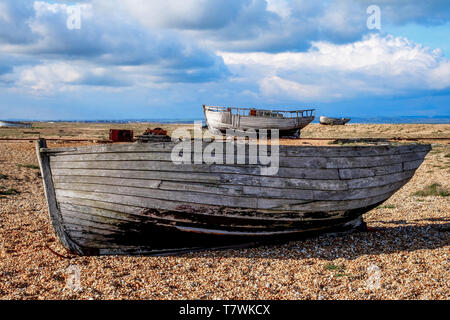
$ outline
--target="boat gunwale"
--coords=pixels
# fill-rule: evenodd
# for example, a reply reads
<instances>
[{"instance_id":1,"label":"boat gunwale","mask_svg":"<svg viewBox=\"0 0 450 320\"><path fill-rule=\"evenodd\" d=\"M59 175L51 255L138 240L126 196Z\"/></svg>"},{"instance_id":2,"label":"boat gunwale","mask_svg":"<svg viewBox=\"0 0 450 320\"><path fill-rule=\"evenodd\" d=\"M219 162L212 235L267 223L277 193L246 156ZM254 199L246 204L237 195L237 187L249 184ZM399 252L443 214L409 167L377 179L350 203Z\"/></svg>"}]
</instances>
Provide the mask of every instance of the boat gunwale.
<instances>
[{"instance_id":1,"label":"boat gunwale","mask_svg":"<svg viewBox=\"0 0 450 320\"><path fill-rule=\"evenodd\" d=\"M53 148L40 148L39 152L43 153L58 154L56 153L77 154L106 153L130 153L153 152L171 152L171 148L184 141L178 141L176 142L162 142L134 143L105 144L97 145L99 144L73 147ZM376 150L389 149L398 149L400 150L412 147L422 147L426 151L431 150L431 145L428 143L412 143L402 144L388 143L390 144L376 145L329 146L309 146L287 145L278 144L278 146L280 155L296 157L315 157L307 154L292 155L292 152L299 152L307 150L327 152L338 150L342 152L349 152L366 151L372 149ZM120 148L131 147L129 146L147 147L147 149L135 150L131 151L127 150L120 150ZM96 148L105 148L110 150L89 151ZM230 142L224 141L212 141L212 142L226 144ZM256 144L259 145L263 145L269 149L270 144ZM203 151L203 145L211 143L211 142L202 142L202 149ZM354 157L354 155L345 155L345 157ZM152 147L160 147L162 148L149 149ZM246 148L251 145L246 143ZM195 141L191 141L191 145L195 143ZM114 148L119 148L119 150L114 150ZM399 154L408 152L398 152ZM191 151L192 154L196 153Z\"/></svg>"}]
</instances>

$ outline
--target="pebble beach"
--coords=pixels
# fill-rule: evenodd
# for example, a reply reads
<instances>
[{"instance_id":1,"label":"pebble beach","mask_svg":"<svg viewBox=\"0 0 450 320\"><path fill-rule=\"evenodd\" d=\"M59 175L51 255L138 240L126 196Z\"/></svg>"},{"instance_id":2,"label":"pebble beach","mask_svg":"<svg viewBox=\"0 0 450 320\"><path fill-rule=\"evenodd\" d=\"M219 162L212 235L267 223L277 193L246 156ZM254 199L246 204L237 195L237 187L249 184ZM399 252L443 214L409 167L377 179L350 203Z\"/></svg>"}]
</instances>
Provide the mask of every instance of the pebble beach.
<instances>
[{"instance_id":1,"label":"pebble beach","mask_svg":"<svg viewBox=\"0 0 450 320\"><path fill-rule=\"evenodd\" d=\"M436 299L449 300L450 294L450 145L448 140L423 142L432 143L433 148L412 179L386 202L362 216L368 225L368 231L341 235L324 235L275 245L250 248L195 252L176 256L152 257L128 256L104 256L82 257L70 254L56 239L48 217L48 211L33 142L2 140L0 147L0 299L410 299ZM304 137L370 137L414 136L437 137L450 136L450 125L355 125L340 127L329 127L319 130L319 125L307 126ZM104 136L106 128L92 128L76 128L78 136L99 139ZM50 136L61 137L70 132L70 125L62 128L43 124L40 131L53 130ZM326 145L327 141L300 140L288 140L285 144ZM64 143L50 142L49 147L85 145L92 142ZM15 137L20 130L9 131L2 129L0 137ZM143 131L144 125L139 124L137 132Z\"/></svg>"}]
</instances>

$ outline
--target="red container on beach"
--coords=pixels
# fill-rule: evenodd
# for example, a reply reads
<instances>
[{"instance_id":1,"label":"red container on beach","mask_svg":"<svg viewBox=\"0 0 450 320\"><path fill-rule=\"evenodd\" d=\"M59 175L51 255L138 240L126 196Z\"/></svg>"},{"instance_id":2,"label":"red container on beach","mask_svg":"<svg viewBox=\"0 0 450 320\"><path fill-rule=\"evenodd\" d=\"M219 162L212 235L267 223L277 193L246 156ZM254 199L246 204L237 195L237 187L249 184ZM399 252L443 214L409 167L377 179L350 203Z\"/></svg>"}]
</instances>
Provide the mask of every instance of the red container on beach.
<instances>
[{"instance_id":1,"label":"red container on beach","mask_svg":"<svg viewBox=\"0 0 450 320\"><path fill-rule=\"evenodd\" d=\"M110 129L109 136L109 140L110 140L114 142L132 142L133 140L133 131L131 130L114 129Z\"/></svg>"}]
</instances>

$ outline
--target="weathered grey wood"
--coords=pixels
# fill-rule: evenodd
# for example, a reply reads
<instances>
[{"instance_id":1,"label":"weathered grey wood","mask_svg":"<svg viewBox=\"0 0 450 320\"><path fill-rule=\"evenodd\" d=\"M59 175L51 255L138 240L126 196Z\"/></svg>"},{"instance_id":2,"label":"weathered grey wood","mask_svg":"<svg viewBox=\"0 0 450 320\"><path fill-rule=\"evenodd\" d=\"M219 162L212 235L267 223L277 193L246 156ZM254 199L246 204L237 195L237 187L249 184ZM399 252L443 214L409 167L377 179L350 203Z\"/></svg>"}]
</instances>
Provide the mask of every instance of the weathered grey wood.
<instances>
[{"instance_id":1,"label":"weathered grey wood","mask_svg":"<svg viewBox=\"0 0 450 320\"><path fill-rule=\"evenodd\" d=\"M265 207L258 207L258 202L261 198L249 197L245 197L222 195L217 195L205 193L183 192L160 190L154 189L150 191L144 188L122 187L117 187L111 188L107 186L95 185L73 185L70 190L64 189L56 189L57 194L65 195L78 194L78 192L87 192L90 194L98 194L101 196L114 196L119 199L125 196L131 196L138 197L145 203L155 200L159 200L170 199L174 202L178 201L192 203L192 204L201 203L220 206L241 208L261 209ZM312 200L311 190L298 190L303 192L305 196L304 200L300 200L276 199L278 198L269 199L265 202L269 207L278 206L280 203L304 201ZM149 205L147 207L151 208L153 206Z\"/></svg>"},{"instance_id":2,"label":"weathered grey wood","mask_svg":"<svg viewBox=\"0 0 450 320\"><path fill-rule=\"evenodd\" d=\"M142 234L142 222L160 228L195 235L199 233L219 236L270 236L316 230L325 230L338 225L352 225L351 219L360 221L359 215L387 199L411 178L430 148L426 145L386 146L311 147L292 147L280 146L280 168L274 176L261 175L262 166L253 164L229 165L199 163L176 165L171 162L170 154L175 143L150 143L143 144L101 145L58 150L48 149L43 145L37 146L37 150L46 158L48 171L42 173L50 178L54 204L49 210L59 218L58 224L63 227L62 242L72 241L77 246L79 254L156 252L147 246L136 245L128 248L123 241L129 233Z\"/></svg>"},{"instance_id":3,"label":"weathered grey wood","mask_svg":"<svg viewBox=\"0 0 450 320\"><path fill-rule=\"evenodd\" d=\"M46 148L46 143L44 139L40 139L36 141L36 151L39 164L41 172L45 194L48 206L49 216L51 222L56 235L59 240L65 247L74 252L79 254L83 254L84 250L75 242L69 237L66 231L64 226L62 217L59 211L57 204L50 165L48 156L40 152L40 148Z\"/></svg>"},{"instance_id":4,"label":"weathered grey wood","mask_svg":"<svg viewBox=\"0 0 450 320\"><path fill-rule=\"evenodd\" d=\"M271 236L291 234L298 233L302 233L326 229L329 227L313 228L307 230L301 229L297 229L277 231L260 231L256 232L236 231L231 231L216 229L208 229L191 227L183 226L175 226L175 228L181 231L194 233L203 232L204 234L217 235L243 236Z\"/></svg>"},{"instance_id":5,"label":"weathered grey wood","mask_svg":"<svg viewBox=\"0 0 450 320\"><path fill-rule=\"evenodd\" d=\"M302 179L292 178L278 177L260 176L258 182L261 187L270 187L284 189L288 188L289 189L296 188L310 190L348 190L348 185L346 181L330 179L326 179L320 180L304 178ZM223 179L224 180L229 179L229 184L242 184L247 185L253 181L246 176L237 177L235 176L229 176Z\"/></svg>"},{"instance_id":6,"label":"weathered grey wood","mask_svg":"<svg viewBox=\"0 0 450 320\"><path fill-rule=\"evenodd\" d=\"M220 175L220 179L211 179L211 181L202 181L198 179L192 179L173 177L172 179L168 179L163 176L159 180L155 179L144 179L107 177L103 176L75 175L54 175L53 180L57 183L98 183L108 185L119 185L126 186L147 187L154 186L155 188L159 187L163 182L165 186L173 186L173 189L184 188L185 184L193 183L198 184L204 183L209 186L236 187L245 185L252 186L259 185L262 187L285 188L292 189L294 188L312 190L347 190L348 186L346 181L334 180L323 180L295 179L275 177L268 177L229 175Z\"/></svg>"},{"instance_id":7,"label":"weathered grey wood","mask_svg":"<svg viewBox=\"0 0 450 320\"><path fill-rule=\"evenodd\" d=\"M346 168L361 168L377 166L382 166L409 161L415 161L423 159L426 154L425 152L410 152L400 154L392 155L357 157L287 157L281 156L279 159L279 166L291 168L315 168L319 169ZM59 162L87 162L95 161L99 162L108 161L126 161L135 163L142 166L146 165L147 161L166 161L171 162L171 153L158 153L152 152L150 153L117 153L95 154L60 155L51 157L52 163ZM249 157L245 156L245 162L249 164L258 164L260 159L256 156ZM227 159L225 154L221 154L219 158L221 162L225 164ZM238 163L236 154L234 157L234 163ZM195 158L191 153L191 162ZM57 164L54 168L58 168Z\"/></svg>"},{"instance_id":8,"label":"weathered grey wood","mask_svg":"<svg viewBox=\"0 0 450 320\"><path fill-rule=\"evenodd\" d=\"M60 203L60 209L63 216L78 216L83 219L90 219L93 221L115 224L124 223L133 223L143 220L133 215L121 212L114 211L87 206L86 204L82 205L75 205L67 203ZM145 215L140 216L145 218Z\"/></svg>"},{"instance_id":9,"label":"weathered grey wood","mask_svg":"<svg viewBox=\"0 0 450 320\"><path fill-rule=\"evenodd\" d=\"M110 246L118 245L112 241L115 239L110 235L106 235L102 233L97 232L97 230L91 230L87 231L83 230L79 230L79 228L73 227L73 229L71 225L71 228L67 228L72 238L85 247L96 248L102 247L106 248Z\"/></svg>"},{"instance_id":10,"label":"weathered grey wood","mask_svg":"<svg viewBox=\"0 0 450 320\"><path fill-rule=\"evenodd\" d=\"M111 162L105 161L93 161L91 162L56 162L52 163L52 170L65 169L85 169L108 170L129 170L152 171L184 172L201 173L225 173L234 174L261 175L261 170L262 166L244 165L238 166L211 164L174 164L169 162L147 161L115 161ZM276 176L298 178L321 179L339 179L339 177L337 169L318 169L296 168L279 168Z\"/></svg>"},{"instance_id":11,"label":"weathered grey wood","mask_svg":"<svg viewBox=\"0 0 450 320\"><path fill-rule=\"evenodd\" d=\"M105 202L91 202L89 203L83 199L80 201L83 205L76 205L65 203L61 204L61 211L71 217L81 217L79 219L93 221L100 223L105 223L105 221L111 221L107 223L117 224L130 222L135 223L143 220L142 219L138 219L135 214L120 213L120 218L117 218L117 212L108 209L115 205ZM238 213L222 213L221 216L234 219L232 221L237 221L241 220L246 221L250 220L256 222L260 221L261 223L271 221L275 224L277 223L287 223L303 221L315 221L334 220L340 218L344 218L344 212L340 211L335 212L330 212L328 217L324 217L323 214L315 218L313 215L306 216L301 213L293 215L291 214L287 217L279 213L274 213L269 216L261 212L256 212L251 216L245 216ZM219 214L217 212L219 208L217 207L211 210L211 212L216 211L216 213L201 212L195 213L200 217L215 217ZM166 219L169 221L178 221L165 215L158 218ZM138 214L142 218L150 216L147 214ZM75 201L81 199L72 199ZM92 205L98 206L93 208Z\"/></svg>"},{"instance_id":12,"label":"weathered grey wood","mask_svg":"<svg viewBox=\"0 0 450 320\"><path fill-rule=\"evenodd\" d=\"M353 200L329 201L315 201L307 203L300 203L296 204L288 203L277 207L273 207L270 209L277 210L293 211L304 212L318 212L322 211L325 212L329 211L346 210L361 208L367 207L384 201L397 191L396 190L391 192L377 196L368 198ZM261 200L262 202L266 200Z\"/></svg>"},{"instance_id":13,"label":"weathered grey wood","mask_svg":"<svg viewBox=\"0 0 450 320\"><path fill-rule=\"evenodd\" d=\"M296 182L303 183L297 179L305 179L310 180L312 184L322 184L322 181L312 181L313 180L324 180L355 179L395 173L404 171L402 163L397 164L377 167L365 168L339 169L339 173L336 169L316 169L294 168L279 168L277 176L262 176L258 174L259 168L247 170L247 173L239 173L239 169L228 168L224 167L218 168L211 167L209 172L191 172L193 173L150 170L131 170L123 169L117 170L89 168L79 168L65 169L51 168L55 175L62 176L72 175L77 176L98 176L105 177L155 179L179 181L182 180L191 180L201 182L241 184L246 184L245 181L254 181L251 183L259 183L259 181L269 181L274 182L274 178L287 178L286 182L295 184ZM109 165L102 165L105 167Z\"/></svg>"},{"instance_id":14,"label":"weathered grey wood","mask_svg":"<svg viewBox=\"0 0 450 320\"><path fill-rule=\"evenodd\" d=\"M376 156L416 152L426 152L432 149L429 144L409 144L397 146L392 145L374 146L335 146L331 147L315 146L290 146L280 145L279 150L280 156L305 157L359 157ZM87 154L92 153L96 154L109 153L166 152L171 153L176 143L148 143L142 144L136 143L134 144L111 144L88 146L65 148L53 148L51 149L43 148L42 151L51 155ZM203 151L208 142L201 142ZM226 145L221 149L226 150ZM237 152L235 144L234 149ZM246 147L248 151L248 144Z\"/></svg>"},{"instance_id":15,"label":"weathered grey wood","mask_svg":"<svg viewBox=\"0 0 450 320\"><path fill-rule=\"evenodd\" d=\"M245 207L256 208L254 198L290 199L297 200L335 200L356 199L374 196L381 194L396 188L401 184L404 184L409 177L404 177L403 180L396 179L393 183L377 187L369 187L357 189L351 189L344 191L328 191L293 189L285 189L264 187L248 186L234 186L218 187L206 185L185 183L184 185L175 184L168 182L161 182L156 185L141 186L137 187L133 186L96 184L90 183L56 183L54 188L63 190L86 191L105 193L133 195L151 198L162 199L172 199L175 201L198 202L215 205L232 206L239 206L239 203L246 204Z\"/></svg>"},{"instance_id":16,"label":"weathered grey wood","mask_svg":"<svg viewBox=\"0 0 450 320\"><path fill-rule=\"evenodd\" d=\"M349 189L357 189L382 186L390 184L411 178L414 174L415 170L408 170L410 171L405 171L383 175L378 175L376 176L357 179L351 179L346 181Z\"/></svg>"},{"instance_id":17,"label":"weathered grey wood","mask_svg":"<svg viewBox=\"0 0 450 320\"><path fill-rule=\"evenodd\" d=\"M131 219L139 220L141 218L146 216L142 212L146 207L142 207L134 205L126 204L126 205L110 202L99 200L92 200L80 197L81 198L73 197L67 197L62 195L58 198L61 206L65 205L74 206L77 208L82 207L80 208L87 207L107 211L109 215L113 215L108 212L113 212L125 215ZM176 208L179 204L172 204L172 206L165 210L172 210ZM82 209L75 209L81 212L83 212Z\"/></svg>"},{"instance_id":18,"label":"weathered grey wood","mask_svg":"<svg viewBox=\"0 0 450 320\"><path fill-rule=\"evenodd\" d=\"M422 164L423 160L423 157L422 159L411 161L407 161L403 163L403 170L415 170Z\"/></svg>"},{"instance_id":19,"label":"weathered grey wood","mask_svg":"<svg viewBox=\"0 0 450 320\"><path fill-rule=\"evenodd\" d=\"M414 170L407 171L356 179L342 180L325 180L295 179L275 177L257 176L227 175L214 176L184 175L171 174L168 177L165 172L156 172L145 179L147 172L125 171L114 171L106 170L102 171L70 170L63 169L61 170L55 170L53 180L57 183L98 183L108 185L115 185L158 188L164 181L166 186L171 185L166 182L174 181L174 189L181 187L191 182L225 186L230 185L238 186L247 185L251 186L258 185L262 187L268 187L284 189L327 190L335 191L386 185L409 177L414 174ZM91 176L95 174L99 176Z\"/></svg>"},{"instance_id":20,"label":"weathered grey wood","mask_svg":"<svg viewBox=\"0 0 450 320\"><path fill-rule=\"evenodd\" d=\"M297 199L314 200L313 191L309 190L296 189L284 189L263 187L245 186L236 186L218 187L207 185L186 183L182 184L169 182L161 182L155 186L147 186L141 185L136 188L136 186L120 185L110 185L87 183L57 183L55 188L65 190L77 190L99 192L97 191L115 193L136 195L162 199L180 199L184 201L191 199L195 200L199 197L208 197L214 195L217 203L210 203L208 204L221 205L223 196L231 196L252 198L255 196L282 199Z\"/></svg>"},{"instance_id":21,"label":"weathered grey wood","mask_svg":"<svg viewBox=\"0 0 450 320\"><path fill-rule=\"evenodd\" d=\"M239 202L237 207L246 208L272 210L278 210L290 212L300 212L331 211L351 209L362 207L387 199L393 192L392 192L369 198L352 200L330 201L276 200L278 199L257 199L257 206ZM130 206L146 208L154 208L164 210L176 210L184 205L196 205L192 202L181 202L159 199L142 197L127 195L117 195L102 193L96 193L85 191L61 190L56 190L57 198L64 198L66 202L75 198L114 203L123 206ZM367 199L374 199L373 201L366 205Z\"/></svg>"},{"instance_id":22,"label":"weathered grey wood","mask_svg":"<svg viewBox=\"0 0 450 320\"><path fill-rule=\"evenodd\" d=\"M221 183L221 175L213 175L209 173L195 173L177 172L155 171L120 170L75 169L52 169L54 176L63 177L72 177L78 176L82 177L86 176L99 177L105 177L126 178L147 180L145 179L154 180L181 181L193 181L209 183Z\"/></svg>"},{"instance_id":23,"label":"weathered grey wood","mask_svg":"<svg viewBox=\"0 0 450 320\"><path fill-rule=\"evenodd\" d=\"M154 188L159 188L163 180L158 180L148 179L150 180L142 179L114 178L115 177L103 177L81 176L54 176L55 185L64 184L97 184L113 186L127 186L131 187ZM184 183L180 182L174 182L176 186L184 187ZM170 182L169 180L165 182Z\"/></svg>"},{"instance_id":24,"label":"weathered grey wood","mask_svg":"<svg viewBox=\"0 0 450 320\"><path fill-rule=\"evenodd\" d=\"M379 175L386 175L403 171L403 166L401 162L396 164L377 167L365 168L339 169L339 175L340 179L356 179L376 176Z\"/></svg>"},{"instance_id":25,"label":"weathered grey wood","mask_svg":"<svg viewBox=\"0 0 450 320\"><path fill-rule=\"evenodd\" d=\"M170 172L156 171L109 170L83 169L53 169L54 177L55 181L64 182L68 179L76 178L91 177L94 179L97 177L112 178L161 180L168 181L195 181L201 183L227 184L236 185L255 185L279 187L311 189L328 190L347 190L347 184L345 181L335 180L321 180L288 178L272 176L239 175L227 174L193 173Z\"/></svg>"},{"instance_id":26,"label":"weathered grey wood","mask_svg":"<svg viewBox=\"0 0 450 320\"><path fill-rule=\"evenodd\" d=\"M92 230L95 230L101 234L109 235L113 234L122 233L122 234L127 232L119 228L121 227L117 227L115 223L103 223L96 221L92 217L88 219L84 219L80 216L73 213L64 212L64 222L67 227L68 228L73 230L84 231L88 232Z\"/></svg>"},{"instance_id":27,"label":"weathered grey wood","mask_svg":"<svg viewBox=\"0 0 450 320\"><path fill-rule=\"evenodd\" d=\"M98 248L99 255L129 255L152 256L167 256L180 255L182 254L203 251L207 249L212 250L227 249L236 248L236 246L224 246L208 248L203 247L185 248L163 249L158 250L150 247L138 246L133 246L127 247L121 246L117 248ZM238 246L241 248L254 246L254 243L248 243L250 244Z\"/></svg>"}]
</instances>

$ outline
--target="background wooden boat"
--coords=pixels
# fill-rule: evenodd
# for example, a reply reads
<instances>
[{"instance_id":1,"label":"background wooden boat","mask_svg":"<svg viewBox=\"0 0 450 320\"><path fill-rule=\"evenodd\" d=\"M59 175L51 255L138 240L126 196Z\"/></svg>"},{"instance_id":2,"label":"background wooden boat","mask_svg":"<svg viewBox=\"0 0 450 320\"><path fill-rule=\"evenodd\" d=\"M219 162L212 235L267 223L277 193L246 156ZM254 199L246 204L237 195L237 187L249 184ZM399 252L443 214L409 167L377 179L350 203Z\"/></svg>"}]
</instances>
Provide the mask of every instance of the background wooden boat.
<instances>
[{"instance_id":1,"label":"background wooden boat","mask_svg":"<svg viewBox=\"0 0 450 320\"><path fill-rule=\"evenodd\" d=\"M333 118L324 116L320 116L319 120L320 122L320 124L331 125L344 125L352 119L348 118Z\"/></svg>"},{"instance_id":2,"label":"background wooden boat","mask_svg":"<svg viewBox=\"0 0 450 320\"><path fill-rule=\"evenodd\" d=\"M244 130L253 129L257 130L262 129L275 129L280 130L280 135L299 135L299 130L303 128L314 120L314 109L290 111L254 109L248 108L229 108L203 105L204 113L208 128L212 132L216 134L223 134L227 129Z\"/></svg>"},{"instance_id":3,"label":"background wooden boat","mask_svg":"<svg viewBox=\"0 0 450 320\"><path fill-rule=\"evenodd\" d=\"M353 228L363 223L361 215L383 202L409 181L430 149L430 145L316 147L280 146L280 166L277 175L260 175L261 165L191 164L174 164L169 160L174 143L146 143L99 145L72 148L48 149L44 139L36 144L51 220L56 234L65 247L78 254L158 254L194 248L276 239L286 236L297 236L310 232L323 232Z\"/></svg>"}]
</instances>

